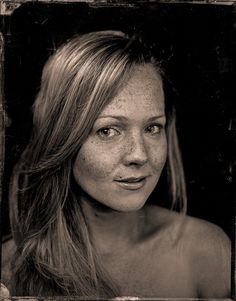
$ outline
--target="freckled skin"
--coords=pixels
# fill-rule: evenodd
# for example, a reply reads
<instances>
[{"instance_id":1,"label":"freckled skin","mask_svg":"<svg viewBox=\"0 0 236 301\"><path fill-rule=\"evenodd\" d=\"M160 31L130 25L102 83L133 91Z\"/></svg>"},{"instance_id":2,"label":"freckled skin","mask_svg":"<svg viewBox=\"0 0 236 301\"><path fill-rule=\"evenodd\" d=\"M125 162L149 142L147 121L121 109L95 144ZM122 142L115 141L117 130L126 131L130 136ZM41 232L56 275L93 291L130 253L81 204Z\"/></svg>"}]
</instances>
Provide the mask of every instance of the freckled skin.
<instances>
[{"instance_id":1,"label":"freckled skin","mask_svg":"<svg viewBox=\"0 0 236 301\"><path fill-rule=\"evenodd\" d=\"M144 204L155 187L158 181L166 160L167 147L166 136L164 128L165 119L164 96L161 79L152 65L147 64L146 66L136 66L127 83L118 94L104 109L95 123L91 133L81 148L77 156L73 169L74 176L76 181L87 194L104 205L119 211L131 211L140 209ZM131 177L139 177L144 175L146 179L145 185L141 189L133 190L124 189L117 184L116 180ZM156 120L164 125L159 134L154 134L150 133L148 126L151 117L162 116ZM99 133L100 128L112 128L112 137L100 136ZM123 121L117 120L114 116L121 116Z\"/></svg>"},{"instance_id":2,"label":"freckled skin","mask_svg":"<svg viewBox=\"0 0 236 301\"><path fill-rule=\"evenodd\" d=\"M164 114L164 98L161 81L155 70L151 65L136 68L127 83L120 92L104 109L96 121L91 133L83 145L77 156L73 170L76 181L89 196L112 209L107 211L99 211L88 202L83 202L83 207L89 227L93 244L101 257L103 265L108 274L114 282L119 287L121 296L137 296L141 298L225 298L230 296L230 245L224 234L219 231L215 226L194 218L180 215L175 212L156 206L143 206L156 185L166 160L167 143L164 129L154 135L147 131L147 121L150 117ZM119 186L115 180L120 178L143 175L148 176L145 185L136 190L126 190ZM125 121L118 121L113 118L103 118L110 115L121 116L125 117ZM165 124L164 119L160 117L160 123ZM104 132L101 128L110 129Z\"/></svg>"}]
</instances>

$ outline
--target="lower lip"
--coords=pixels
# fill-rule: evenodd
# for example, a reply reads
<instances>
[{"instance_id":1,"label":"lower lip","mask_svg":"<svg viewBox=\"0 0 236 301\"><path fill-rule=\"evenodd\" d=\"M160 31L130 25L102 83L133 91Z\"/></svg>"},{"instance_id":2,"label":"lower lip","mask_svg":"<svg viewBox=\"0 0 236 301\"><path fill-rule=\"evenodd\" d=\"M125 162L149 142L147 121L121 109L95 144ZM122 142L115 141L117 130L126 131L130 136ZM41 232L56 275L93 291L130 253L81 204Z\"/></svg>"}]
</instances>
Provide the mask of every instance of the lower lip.
<instances>
[{"instance_id":1,"label":"lower lip","mask_svg":"<svg viewBox=\"0 0 236 301\"><path fill-rule=\"evenodd\" d=\"M146 182L146 178L144 178L144 179L138 182L128 182L120 181L116 181L117 184L124 189L129 190L136 190L140 189L144 186Z\"/></svg>"}]
</instances>

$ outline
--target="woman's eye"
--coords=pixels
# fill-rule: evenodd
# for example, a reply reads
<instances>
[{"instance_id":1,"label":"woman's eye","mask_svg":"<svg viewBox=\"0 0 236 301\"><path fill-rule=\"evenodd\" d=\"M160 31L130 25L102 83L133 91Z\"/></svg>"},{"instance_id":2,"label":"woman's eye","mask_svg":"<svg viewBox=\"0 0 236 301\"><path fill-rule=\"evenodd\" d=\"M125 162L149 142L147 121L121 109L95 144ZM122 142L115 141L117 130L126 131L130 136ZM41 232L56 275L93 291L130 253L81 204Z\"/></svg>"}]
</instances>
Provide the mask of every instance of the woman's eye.
<instances>
[{"instance_id":1,"label":"woman's eye","mask_svg":"<svg viewBox=\"0 0 236 301\"><path fill-rule=\"evenodd\" d=\"M102 128L97 131L98 135L102 138L112 138L116 136L120 135L120 133L117 129L111 128Z\"/></svg>"},{"instance_id":2,"label":"woman's eye","mask_svg":"<svg viewBox=\"0 0 236 301\"><path fill-rule=\"evenodd\" d=\"M149 125L145 130L146 132L152 134L150 135L155 135L160 133L163 127L163 126L159 124L155 124L153 125Z\"/></svg>"}]
</instances>

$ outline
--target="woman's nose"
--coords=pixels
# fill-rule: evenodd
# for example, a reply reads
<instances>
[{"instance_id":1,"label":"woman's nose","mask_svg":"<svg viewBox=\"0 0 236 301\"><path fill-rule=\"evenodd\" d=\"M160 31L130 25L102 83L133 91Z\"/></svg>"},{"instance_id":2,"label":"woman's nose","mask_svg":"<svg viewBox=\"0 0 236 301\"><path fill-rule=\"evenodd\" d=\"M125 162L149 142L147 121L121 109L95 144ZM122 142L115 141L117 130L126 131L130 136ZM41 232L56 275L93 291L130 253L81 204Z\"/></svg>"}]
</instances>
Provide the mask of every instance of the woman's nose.
<instances>
[{"instance_id":1,"label":"woman's nose","mask_svg":"<svg viewBox=\"0 0 236 301\"><path fill-rule=\"evenodd\" d=\"M147 147L145 144L144 138L139 134L134 134L130 136L129 136L125 147L124 162L125 165L134 165L141 166L145 164L148 160Z\"/></svg>"}]
</instances>

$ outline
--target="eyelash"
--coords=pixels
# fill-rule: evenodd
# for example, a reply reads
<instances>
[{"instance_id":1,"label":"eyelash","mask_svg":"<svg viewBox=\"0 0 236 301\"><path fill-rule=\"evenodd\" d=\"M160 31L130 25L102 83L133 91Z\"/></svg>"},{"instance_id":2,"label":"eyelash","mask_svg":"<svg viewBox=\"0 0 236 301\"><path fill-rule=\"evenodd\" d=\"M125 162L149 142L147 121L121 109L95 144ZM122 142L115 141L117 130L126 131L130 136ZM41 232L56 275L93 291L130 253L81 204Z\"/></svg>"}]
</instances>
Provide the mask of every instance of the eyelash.
<instances>
[{"instance_id":1,"label":"eyelash","mask_svg":"<svg viewBox=\"0 0 236 301\"><path fill-rule=\"evenodd\" d=\"M108 126L106 127L101 128L97 131L97 135L101 138L105 140L113 139L115 136L119 136L121 133L121 131L114 127L110 127ZM150 133L153 136L159 135L161 132L164 126L162 124L154 123L156 124L151 124L146 127L145 130L146 133ZM154 129L152 128L156 127L159 129L155 132L156 131L152 132L150 129L150 128ZM112 135L109 135L109 131L111 133L112 130ZM107 132L107 133L104 132L108 131Z\"/></svg>"},{"instance_id":2,"label":"eyelash","mask_svg":"<svg viewBox=\"0 0 236 301\"><path fill-rule=\"evenodd\" d=\"M152 124L145 128L145 131L148 132L148 128L158 127L158 131L154 133L150 133L153 135L157 135L160 134L164 126L162 124L154 123L156 124Z\"/></svg>"},{"instance_id":3,"label":"eyelash","mask_svg":"<svg viewBox=\"0 0 236 301\"><path fill-rule=\"evenodd\" d=\"M115 128L111 127L102 127L104 128L100 128L97 132L97 134L101 137L99 138L106 139L111 139L115 136L116 136L120 135L120 131ZM110 136L106 134L104 134L104 131L107 131L105 130L110 131L112 130L113 132L114 130L113 135Z\"/></svg>"}]
</instances>

